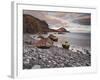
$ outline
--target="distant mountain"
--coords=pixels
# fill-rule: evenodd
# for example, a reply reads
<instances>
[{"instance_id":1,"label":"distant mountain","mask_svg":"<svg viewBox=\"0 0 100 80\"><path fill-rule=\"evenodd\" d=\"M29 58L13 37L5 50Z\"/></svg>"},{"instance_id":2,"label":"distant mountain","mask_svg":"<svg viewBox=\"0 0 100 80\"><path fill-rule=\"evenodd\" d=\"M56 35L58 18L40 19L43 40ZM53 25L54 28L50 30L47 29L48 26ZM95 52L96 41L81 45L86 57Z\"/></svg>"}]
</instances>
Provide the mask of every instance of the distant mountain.
<instances>
[{"instance_id":1,"label":"distant mountain","mask_svg":"<svg viewBox=\"0 0 100 80\"><path fill-rule=\"evenodd\" d=\"M69 32L69 31L62 27L56 30L59 32Z\"/></svg>"}]
</instances>

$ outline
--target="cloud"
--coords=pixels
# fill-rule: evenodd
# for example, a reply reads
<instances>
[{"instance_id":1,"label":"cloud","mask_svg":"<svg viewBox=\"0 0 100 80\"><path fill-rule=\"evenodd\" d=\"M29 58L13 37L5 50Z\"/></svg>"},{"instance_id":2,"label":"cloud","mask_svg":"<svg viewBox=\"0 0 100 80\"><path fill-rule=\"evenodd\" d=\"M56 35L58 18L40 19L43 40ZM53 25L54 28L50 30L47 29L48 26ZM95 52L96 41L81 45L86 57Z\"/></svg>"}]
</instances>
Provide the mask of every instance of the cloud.
<instances>
[{"instance_id":1,"label":"cloud","mask_svg":"<svg viewBox=\"0 0 100 80\"><path fill-rule=\"evenodd\" d=\"M40 11L26 10L23 11L24 14L28 14L33 16L42 20L44 20L49 24L56 24L61 23L59 24L67 23L67 20L63 20L65 19L58 17L61 16L63 14L65 15L65 13L61 13L54 12Z\"/></svg>"},{"instance_id":2,"label":"cloud","mask_svg":"<svg viewBox=\"0 0 100 80\"><path fill-rule=\"evenodd\" d=\"M33 16L41 20L45 20L49 25L50 28L55 28L56 29L57 28L64 27L69 30L72 31L85 31L83 32L87 31L90 32L91 14L87 13L82 13L68 12L55 12L51 11L53 12L47 11L40 11L28 10L24 10L23 12L24 14L28 14Z\"/></svg>"},{"instance_id":3,"label":"cloud","mask_svg":"<svg viewBox=\"0 0 100 80\"><path fill-rule=\"evenodd\" d=\"M91 23L91 16L89 15L87 16L85 16L79 17L73 20L74 23L77 23L85 25L90 25Z\"/></svg>"},{"instance_id":4,"label":"cloud","mask_svg":"<svg viewBox=\"0 0 100 80\"><path fill-rule=\"evenodd\" d=\"M45 15L45 16L47 20L52 22L53 23L61 23L59 24L67 23L67 20L65 20L61 18L54 16L49 15Z\"/></svg>"}]
</instances>

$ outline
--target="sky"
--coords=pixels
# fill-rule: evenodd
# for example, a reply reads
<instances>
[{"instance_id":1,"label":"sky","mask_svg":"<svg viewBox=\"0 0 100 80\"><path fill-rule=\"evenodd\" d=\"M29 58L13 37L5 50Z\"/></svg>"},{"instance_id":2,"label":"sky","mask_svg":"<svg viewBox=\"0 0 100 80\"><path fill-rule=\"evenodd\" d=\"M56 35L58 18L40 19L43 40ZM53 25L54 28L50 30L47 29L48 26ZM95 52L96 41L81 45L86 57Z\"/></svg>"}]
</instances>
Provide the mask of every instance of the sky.
<instances>
[{"instance_id":1,"label":"sky","mask_svg":"<svg viewBox=\"0 0 100 80\"><path fill-rule=\"evenodd\" d=\"M28 14L33 16L41 20L43 20L47 22L49 26L49 28L53 29L57 29L61 27L63 27L70 31L71 32L90 32L91 30L91 14L89 13L84 13L70 12L61 12L47 11L39 11L29 10L25 10L24 9L23 14Z\"/></svg>"}]
</instances>

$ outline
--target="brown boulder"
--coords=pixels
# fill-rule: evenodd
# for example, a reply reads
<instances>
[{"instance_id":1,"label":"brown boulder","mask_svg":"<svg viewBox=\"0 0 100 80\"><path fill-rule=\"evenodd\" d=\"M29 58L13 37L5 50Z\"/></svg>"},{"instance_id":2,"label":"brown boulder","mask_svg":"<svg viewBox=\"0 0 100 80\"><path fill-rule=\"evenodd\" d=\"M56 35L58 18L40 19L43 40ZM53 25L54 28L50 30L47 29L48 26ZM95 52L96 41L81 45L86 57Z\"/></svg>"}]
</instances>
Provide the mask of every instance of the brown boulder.
<instances>
[{"instance_id":1,"label":"brown boulder","mask_svg":"<svg viewBox=\"0 0 100 80\"><path fill-rule=\"evenodd\" d=\"M70 46L68 42L66 41L63 45L62 43L62 47L66 49L69 49Z\"/></svg>"},{"instance_id":2,"label":"brown boulder","mask_svg":"<svg viewBox=\"0 0 100 80\"><path fill-rule=\"evenodd\" d=\"M51 34L47 37L56 42L58 41L58 38L52 34Z\"/></svg>"},{"instance_id":3,"label":"brown boulder","mask_svg":"<svg viewBox=\"0 0 100 80\"><path fill-rule=\"evenodd\" d=\"M42 39L38 41L37 42L35 45L37 48L43 48L41 49L51 48L49 47L53 46L53 41L51 39L47 38L43 39Z\"/></svg>"}]
</instances>

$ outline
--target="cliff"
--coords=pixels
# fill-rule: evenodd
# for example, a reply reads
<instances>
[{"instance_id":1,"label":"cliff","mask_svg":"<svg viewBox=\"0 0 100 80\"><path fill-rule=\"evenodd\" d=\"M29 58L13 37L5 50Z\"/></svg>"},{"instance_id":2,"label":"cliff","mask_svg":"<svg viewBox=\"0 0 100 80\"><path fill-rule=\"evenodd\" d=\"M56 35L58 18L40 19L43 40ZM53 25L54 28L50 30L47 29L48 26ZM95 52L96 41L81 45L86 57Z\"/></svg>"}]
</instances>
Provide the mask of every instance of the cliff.
<instances>
[{"instance_id":1,"label":"cliff","mask_svg":"<svg viewBox=\"0 0 100 80\"><path fill-rule=\"evenodd\" d=\"M26 33L45 33L49 31L51 29L48 28L48 24L44 21L43 20L39 20L39 19L27 14L24 14L23 17L23 32Z\"/></svg>"}]
</instances>

